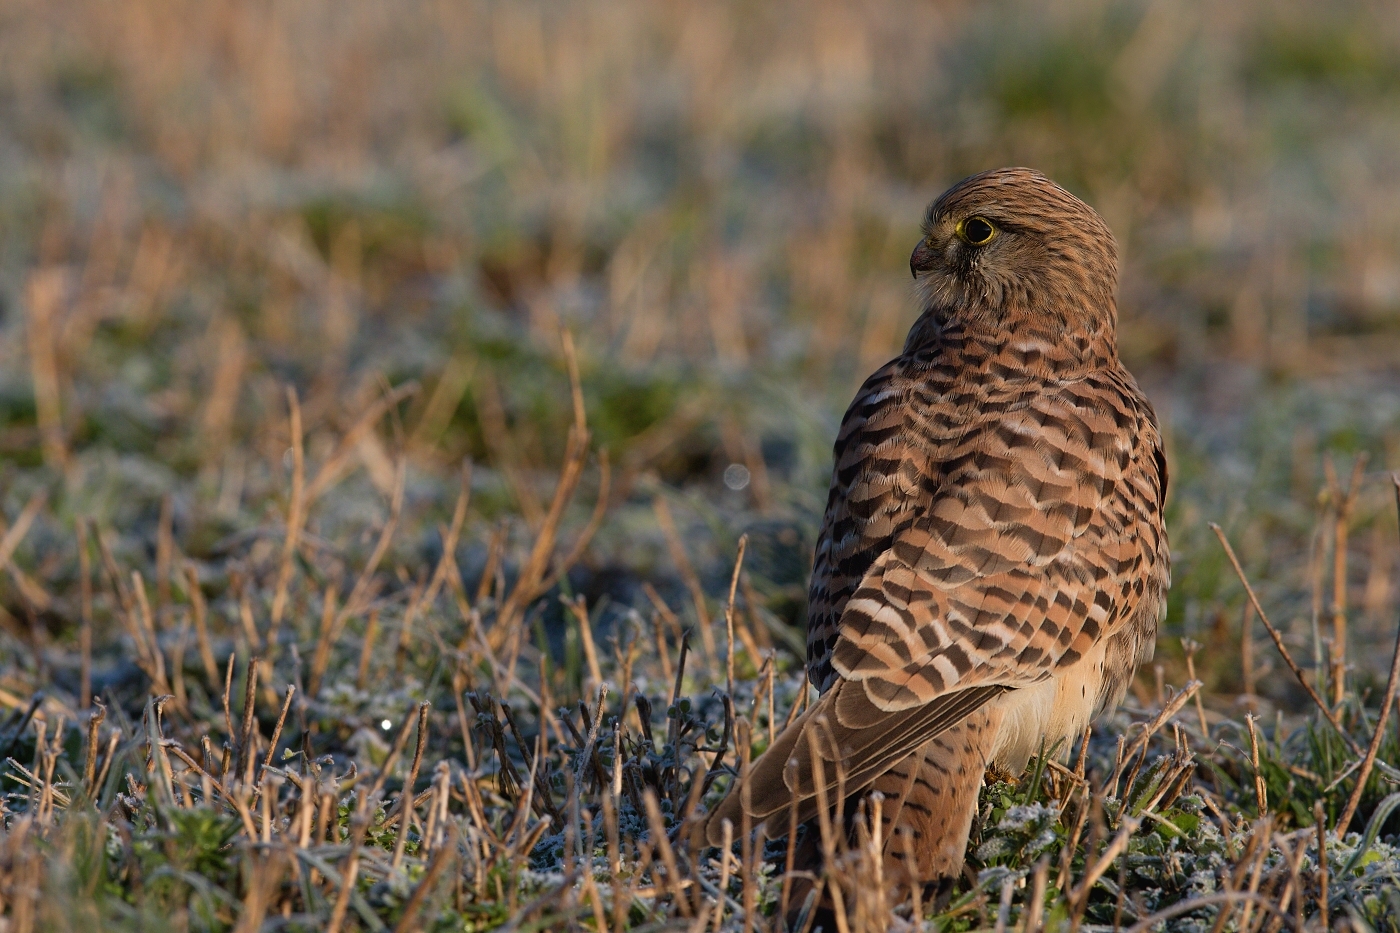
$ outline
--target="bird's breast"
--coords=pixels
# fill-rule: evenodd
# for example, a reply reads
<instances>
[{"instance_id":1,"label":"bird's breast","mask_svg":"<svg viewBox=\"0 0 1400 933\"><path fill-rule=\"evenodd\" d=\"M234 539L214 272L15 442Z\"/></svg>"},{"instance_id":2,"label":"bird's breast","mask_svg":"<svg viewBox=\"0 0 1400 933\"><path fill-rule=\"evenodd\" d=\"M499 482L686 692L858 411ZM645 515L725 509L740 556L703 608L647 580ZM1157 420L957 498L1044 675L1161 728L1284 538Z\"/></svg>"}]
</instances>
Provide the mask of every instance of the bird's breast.
<instances>
[{"instance_id":1,"label":"bird's breast","mask_svg":"<svg viewBox=\"0 0 1400 933\"><path fill-rule=\"evenodd\" d=\"M1072 754L1098 707L1106 660L1107 639L1101 639L1077 663L1058 669L1050 676L1036 684L1007 692L995 701L1003 710L998 736L993 747L992 762L1013 774L1022 774L1030 757L1040 753L1042 745L1047 752L1059 744L1058 757L1063 760Z\"/></svg>"}]
</instances>

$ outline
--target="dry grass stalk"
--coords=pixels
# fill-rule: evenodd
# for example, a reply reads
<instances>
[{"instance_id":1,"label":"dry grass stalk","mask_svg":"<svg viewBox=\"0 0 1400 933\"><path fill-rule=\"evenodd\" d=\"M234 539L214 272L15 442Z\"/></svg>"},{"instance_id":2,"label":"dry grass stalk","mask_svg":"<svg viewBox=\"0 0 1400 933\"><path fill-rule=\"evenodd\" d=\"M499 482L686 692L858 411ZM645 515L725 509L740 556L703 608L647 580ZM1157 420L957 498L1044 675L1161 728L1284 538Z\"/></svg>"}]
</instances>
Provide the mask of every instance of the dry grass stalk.
<instances>
[{"instance_id":1,"label":"dry grass stalk","mask_svg":"<svg viewBox=\"0 0 1400 933\"><path fill-rule=\"evenodd\" d=\"M686 635L678 617L652 585L650 582L643 582L642 589L655 610L654 620L664 621L678 646ZM665 634L658 624L655 631L659 652L665 672L665 680L672 681L670 655L665 646Z\"/></svg>"},{"instance_id":2,"label":"dry grass stalk","mask_svg":"<svg viewBox=\"0 0 1400 933\"><path fill-rule=\"evenodd\" d=\"M365 836L370 824L369 805L370 796L361 791L357 794L354 815L351 821L351 830L349 849L341 869L338 895L326 928L326 933L338 933L343 922L353 894L355 881L358 873L360 852Z\"/></svg>"},{"instance_id":3,"label":"dry grass stalk","mask_svg":"<svg viewBox=\"0 0 1400 933\"><path fill-rule=\"evenodd\" d=\"M469 459L463 462L459 477L459 491L447 529L439 528L443 551L422 598L422 605L432 607L443 584L448 581L449 573L459 576L455 556L456 550L468 511L470 500L473 469L472 463Z\"/></svg>"},{"instance_id":4,"label":"dry grass stalk","mask_svg":"<svg viewBox=\"0 0 1400 933\"><path fill-rule=\"evenodd\" d=\"M417 720L417 736L414 754L408 775L395 808L399 816L399 829L394 847L392 866L395 871L401 867L409 826L414 818L414 786L417 780L427 739L428 729L428 713L432 704L425 701L419 705Z\"/></svg>"},{"instance_id":5,"label":"dry grass stalk","mask_svg":"<svg viewBox=\"0 0 1400 933\"><path fill-rule=\"evenodd\" d=\"M544 509L536 492L521 474L520 464L521 460L514 437L508 426L505 408L497 381L491 371L482 371L474 381L473 398L484 428L483 435L491 465L504 475L514 494L522 516L530 529L538 529L544 521Z\"/></svg>"},{"instance_id":6,"label":"dry grass stalk","mask_svg":"<svg viewBox=\"0 0 1400 933\"><path fill-rule=\"evenodd\" d=\"M168 751L173 753L191 770L200 777L202 782L207 781L208 787L203 798L207 802L211 800L210 791L216 792L228 802L231 806L235 804L234 800L220 782L211 775L208 770L195 761L178 743L171 740L164 740L163 747Z\"/></svg>"},{"instance_id":7,"label":"dry grass stalk","mask_svg":"<svg viewBox=\"0 0 1400 933\"><path fill-rule=\"evenodd\" d=\"M1257 694L1254 658L1254 643L1252 635L1252 628L1254 608L1252 602L1246 601L1242 612L1240 642L1242 682L1244 693L1250 703Z\"/></svg>"},{"instance_id":8,"label":"dry grass stalk","mask_svg":"<svg viewBox=\"0 0 1400 933\"><path fill-rule=\"evenodd\" d=\"M590 681L584 687L589 692L597 690L603 683L603 677L593 636L591 623L585 601L582 596L577 596L571 600L566 600L564 604L576 620L589 672Z\"/></svg>"},{"instance_id":9,"label":"dry grass stalk","mask_svg":"<svg viewBox=\"0 0 1400 933\"><path fill-rule=\"evenodd\" d=\"M416 382L408 381L383 394L359 416L312 478L306 485L304 498L308 508L339 481L349 470L352 457L360 443L382 417L400 403L417 394L421 387Z\"/></svg>"},{"instance_id":10,"label":"dry grass stalk","mask_svg":"<svg viewBox=\"0 0 1400 933\"><path fill-rule=\"evenodd\" d=\"M810 748L813 785L816 791L817 827L819 833L823 870L821 881L816 888L818 901L822 896L821 891L829 893L840 933L848 933L841 873L836 871L838 847L844 845L844 834L836 824L844 794L840 775L841 763L839 753L832 760L838 771L838 784L835 795L829 798L825 777L825 755L829 754L828 748L820 748L821 741L809 742ZM819 737L829 739L829 732L824 719L817 719L812 725Z\"/></svg>"},{"instance_id":11,"label":"dry grass stalk","mask_svg":"<svg viewBox=\"0 0 1400 933\"><path fill-rule=\"evenodd\" d=\"M174 558L175 546L173 530L173 497L167 494L162 497L157 525L155 574L156 596L156 617L163 628L169 628L169 620L171 596L171 570Z\"/></svg>"},{"instance_id":12,"label":"dry grass stalk","mask_svg":"<svg viewBox=\"0 0 1400 933\"><path fill-rule=\"evenodd\" d=\"M1084 911L1087 906L1089 895L1094 885L1104 874L1118 857L1126 851L1132 836L1140 826L1140 821L1133 818L1124 816L1118 833L1093 864L1086 870L1079 883L1067 897L1071 907L1071 930L1078 930L1082 922Z\"/></svg>"},{"instance_id":13,"label":"dry grass stalk","mask_svg":"<svg viewBox=\"0 0 1400 933\"><path fill-rule=\"evenodd\" d=\"M47 493L40 489L31 496L13 524L8 527L0 538L0 566L4 566L27 597L42 608L47 605L48 599L41 595L35 600L30 594L43 592L36 585L29 582L24 574L13 563L13 555L26 536L34 520L42 509L47 500Z\"/></svg>"},{"instance_id":14,"label":"dry grass stalk","mask_svg":"<svg viewBox=\"0 0 1400 933\"><path fill-rule=\"evenodd\" d=\"M994 933L1007 933L1010 917L1010 913L1015 879L1008 877L1003 882L1001 889L994 929Z\"/></svg>"},{"instance_id":15,"label":"dry grass stalk","mask_svg":"<svg viewBox=\"0 0 1400 933\"><path fill-rule=\"evenodd\" d=\"M197 568L192 563L185 566L188 596L191 604L193 622L202 666L205 672L207 688L213 693L217 688L219 680L218 669L209 636L207 622L207 606L201 587Z\"/></svg>"},{"instance_id":16,"label":"dry grass stalk","mask_svg":"<svg viewBox=\"0 0 1400 933\"><path fill-rule=\"evenodd\" d=\"M154 619L147 597L144 581L139 571L132 571L132 591L135 595L135 601L138 612L134 614L132 629L140 632L142 637L137 647L149 667L148 673L152 681L152 689L157 693L170 693L170 686L167 678L164 654L159 642Z\"/></svg>"},{"instance_id":17,"label":"dry grass stalk","mask_svg":"<svg viewBox=\"0 0 1400 933\"><path fill-rule=\"evenodd\" d=\"M337 616L336 589L334 585L327 585L323 593L322 604L322 611L317 632L317 639L307 683L309 695L313 698L319 696L322 679L329 663L332 644L336 630L335 621Z\"/></svg>"},{"instance_id":18,"label":"dry grass stalk","mask_svg":"<svg viewBox=\"0 0 1400 933\"><path fill-rule=\"evenodd\" d=\"M454 413L469 388L476 363L476 359L453 356L445 365L409 439L409 448L417 450L431 450L441 439Z\"/></svg>"},{"instance_id":19,"label":"dry grass stalk","mask_svg":"<svg viewBox=\"0 0 1400 933\"><path fill-rule=\"evenodd\" d=\"M1247 930L1251 928L1251 918L1262 875L1262 870L1272 845L1274 829L1274 821L1271 816L1262 816L1254 823L1252 833L1259 843L1252 849L1252 859L1248 854L1244 861L1248 864L1249 880L1248 894L1252 897L1242 900L1243 908L1240 929Z\"/></svg>"},{"instance_id":20,"label":"dry grass stalk","mask_svg":"<svg viewBox=\"0 0 1400 933\"><path fill-rule=\"evenodd\" d=\"M1400 686L1400 627L1397 627L1396 641L1386 686L1376 725L1369 743L1353 790L1335 828L1339 834L1345 834L1358 808L1385 734L1385 729ZM1400 474L1391 474L1396 500L1397 516L1400 516ZM1354 474L1353 485L1357 482Z\"/></svg>"},{"instance_id":21,"label":"dry grass stalk","mask_svg":"<svg viewBox=\"0 0 1400 933\"><path fill-rule=\"evenodd\" d=\"M721 822L723 838L720 850L721 867L720 871L719 896L715 898L713 918L713 928L716 933L721 929L724 914L725 900L723 894L727 891L730 873L731 853L734 827L730 820L726 819Z\"/></svg>"},{"instance_id":22,"label":"dry grass stalk","mask_svg":"<svg viewBox=\"0 0 1400 933\"><path fill-rule=\"evenodd\" d=\"M1258 811L1261 816L1268 814L1267 786L1260 765L1258 737L1253 714L1246 714L1246 722L1250 739L1250 759L1253 772L1254 789Z\"/></svg>"},{"instance_id":23,"label":"dry grass stalk","mask_svg":"<svg viewBox=\"0 0 1400 933\"><path fill-rule=\"evenodd\" d=\"M120 732L113 732L109 738L107 748L103 757L103 764L92 785L94 789L94 796L106 784L106 780L114 759L121 736Z\"/></svg>"},{"instance_id":24,"label":"dry grass stalk","mask_svg":"<svg viewBox=\"0 0 1400 933\"><path fill-rule=\"evenodd\" d=\"M1301 867L1302 861L1306 854L1306 834L1294 836L1298 842L1297 849L1290 851L1287 841L1280 837L1275 840L1276 844L1283 856L1284 865L1288 872L1281 895L1279 895L1277 906L1279 914L1275 915L1264 933L1277 933L1289 918L1285 915L1291 905L1296 905L1295 915L1291 918L1296 929L1303 927ZM1299 897L1294 901L1295 893Z\"/></svg>"},{"instance_id":25,"label":"dry grass stalk","mask_svg":"<svg viewBox=\"0 0 1400 933\"><path fill-rule=\"evenodd\" d=\"M690 594L696 616L706 663L713 666L717 660L717 650L714 641L706 599L699 579L689 559L668 505L663 498L657 497L654 501L654 511L658 524L664 535L670 555Z\"/></svg>"},{"instance_id":26,"label":"dry grass stalk","mask_svg":"<svg viewBox=\"0 0 1400 933\"><path fill-rule=\"evenodd\" d=\"M200 420L202 439L201 450L206 463L215 463L224 456L229 440L249 359L248 342L243 330L234 318L221 314L211 320L210 329L213 348L213 374Z\"/></svg>"},{"instance_id":27,"label":"dry grass stalk","mask_svg":"<svg viewBox=\"0 0 1400 933\"><path fill-rule=\"evenodd\" d=\"M554 568L539 585L538 590L543 592L553 588L565 573L580 560L592 539L601 526L609 504L610 476L609 456L606 449L599 449L597 456L599 475L597 496L593 510L587 523L563 558L556 561Z\"/></svg>"},{"instance_id":28,"label":"dry grass stalk","mask_svg":"<svg viewBox=\"0 0 1400 933\"><path fill-rule=\"evenodd\" d=\"M306 506L303 431L300 407L295 387L287 386L286 395L289 412L289 435L292 458L292 484L282 551L270 614L270 647L275 657L276 647L275 638L282 621L293 571L293 556L297 548L305 519Z\"/></svg>"},{"instance_id":29,"label":"dry grass stalk","mask_svg":"<svg viewBox=\"0 0 1400 933\"><path fill-rule=\"evenodd\" d=\"M80 683L78 697L78 705L80 709L90 708L92 704L91 676L92 671L93 600L87 521L80 516L75 522L78 550L81 626L79 633L80 668Z\"/></svg>"},{"instance_id":30,"label":"dry grass stalk","mask_svg":"<svg viewBox=\"0 0 1400 933\"><path fill-rule=\"evenodd\" d=\"M264 639L259 631L254 617L251 598L246 582L240 576L234 584L237 591L239 618L248 649L254 653L261 655L264 649Z\"/></svg>"},{"instance_id":31,"label":"dry grass stalk","mask_svg":"<svg viewBox=\"0 0 1400 933\"><path fill-rule=\"evenodd\" d=\"M379 630L379 610L371 610L369 614L362 640L355 682L356 689L361 690L366 689L370 671L370 667L375 651Z\"/></svg>"},{"instance_id":32,"label":"dry grass stalk","mask_svg":"<svg viewBox=\"0 0 1400 933\"><path fill-rule=\"evenodd\" d=\"M1268 619L1234 552L1219 525L1209 522L1210 527L1223 546L1235 572L1245 589L1247 596L1283 659L1307 694L1337 733L1356 755L1362 755L1360 747L1342 727L1332 710L1317 692L1293 659L1283 642L1281 635Z\"/></svg>"},{"instance_id":33,"label":"dry grass stalk","mask_svg":"<svg viewBox=\"0 0 1400 933\"><path fill-rule=\"evenodd\" d=\"M1326 847L1327 825L1325 813L1321 800L1315 802L1313 810L1316 832L1319 894L1318 899L1320 930L1331 930L1329 923L1329 870Z\"/></svg>"},{"instance_id":34,"label":"dry grass stalk","mask_svg":"<svg viewBox=\"0 0 1400 933\"><path fill-rule=\"evenodd\" d=\"M374 574L388 549L398 525L402 507L406 464L401 458L395 467L389 517L382 529L373 551L361 571L343 608L337 613L334 608L334 588L328 586L323 603L323 614L311 678L313 696L317 694L332 646L339 638L347 621L365 610L378 587ZM362 690L378 626L378 611L372 610L362 650L357 686ZM400 657L406 652L413 619L423 602L420 590L413 595L403 622L400 641Z\"/></svg>"},{"instance_id":35,"label":"dry grass stalk","mask_svg":"<svg viewBox=\"0 0 1400 933\"><path fill-rule=\"evenodd\" d=\"M400 458L395 467L389 516L382 529L369 558L361 570L344 605L336 615L334 629L329 637L333 643L347 620L363 612L372 596L375 584L374 575L390 545L400 520L406 476L406 461Z\"/></svg>"},{"instance_id":36,"label":"dry grass stalk","mask_svg":"<svg viewBox=\"0 0 1400 933\"><path fill-rule=\"evenodd\" d=\"M1120 752L1120 760L1113 774L1108 793L1112 795L1117 793L1120 779L1123 775L1130 761L1136 762L1125 786L1125 790L1131 790L1137 773L1146 757L1152 737L1178 713L1203 685L1200 681L1190 681L1159 712L1144 728L1140 735L1129 745L1125 745Z\"/></svg>"},{"instance_id":37,"label":"dry grass stalk","mask_svg":"<svg viewBox=\"0 0 1400 933\"><path fill-rule=\"evenodd\" d=\"M1226 892L1238 891L1240 883L1245 877L1245 872L1250 858L1259 842L1259 834L1252 834L1246 843L1245 852L1241 853L1231 870L1225 872L1222 881ZM1211 927L1211 933L1220 933L1235 911L1235 905L1231 904L1228 908L1215 915L1215 925ZM1229 852L1228 856L1235 860L1235 853Z\"/></svg>"},{"instance_id":38,"label":"dry grass stalk","mask_svg":"<svg viewBox=\"0 0 1400 933\"><path fill-rule=\"evenodd\" d=\"M89 718L88 722L85 761L83 773L83 788L91 798L96 799L96 764L98 751L97 746L100 728L106 717L106 706L98 702L95 710Z\"/></svg>"},{"instance_id":39,"label":"dry grass stalk","mask_svg":"<svg viewBox=\"0 0 1400 933\"><path fill-rule=\"evenodd\" d=\"M492 527L487 546L487 557L475 596L476 605L480 605L490 598L493 585L496 589L496 596L495 600L498 606L503 599L505 583L500 564L501 556L506 544L507 528L502 522ZM460 575L460 569L456 567L455 555L452 559L455 572L449 581L454 591L464 590ZM466 605L464 594L462 605Z\"/></svg>"},{"instance_id":40,"label":"dry grass stalk","mask_svg":"<svg viewBox=\"0 0 1400 933\"><path fill-rule=\"evenodd\" d=\"M1040 933L1043 916L1045 892L1048 878L1049 862L1049 854L1041 857L1036 864L1032 878L1031 893L1021 933Z\"/></svg>"},{"instance_id":41,"label":"dry grass stalk","mask_svg":"<svg viewBox=\"0 0 1400 933\"><path fill-rule=\"evenodd\" d=\"M1075 812L1075 821L1069 836L1068 844L1062 849L1055 886L1059 891L1067 891L1071 880L1072 859L1081 839L1091 810L1101 807L1101 798L1087 782L1083 787Z\"/></svg>"},{"instance_id":42,"label":"dry grass stalk","mask_svg":"<svg viewBox=\"0 0 1400 933\"><path fill-rule=\"evenodd\" d=\"M188 642L190 619L188 613L182 613L179 627L176 632L170 658L171 683L175 704L179 709L188 709L189 705L184 676L184 657Z\"/></svg>"},{"instance_id":43,"label":"dry grass stalk","mask_svg":"<svg viewBox=\"0 0 1400 933\"><path fill-rule=\"evenodd\" d=\"M425 582L421 573L418 580L408 597L407 607L400 622L394 653L394 671L396 676L402 674L408 662L413 640L414 624L424 604ZM406 576L406 571L400 568L402 575Z\"/></svg>"},{"instance_id":44,"label":"dry grass stalk","mask_svg":"<svg viewBox=\"0 0 1400 933\"><path fill-rule=\"evenodd\" d=\"M1197 681L1194 660L1195 653L1200 649L1201 645L1190 638L1183 638L1182 643L1187 669L1188 680L1193 682ZM1209 738L1210 733L1201 695L1202 691L1198 690L1194 694L1194 699L1201 736L1204 740Z\"/></svg>"},{"instance_id":45,"label":"dry grass stalk","mask_svg":"<svg viewBox=\"0 0 1400 933\"><path fill-rule=\"evenodd\" d=\"M405 906L402 914L394 929L394 933L412 933L420 928L418 918L428 894L432 891L438 880L448 865L453 851L452 847L442 845L434 853L427 870L417 885Z\"/></svg>"},{"instance_id":46,"label":"dry grass stalk","mask_svg":"<svg viewBox=\"0 0 1400 933\"><path fill-rule=\"evenodd\" d=\"M560 525L581 479L588 454L589 436L572 340L565 334L564 347L574 398L574 422L568 433L564 458L555 492L548 511L540 520L534 543L517 581L498 613L495 625L490 633L492 650L500 650L508 639L511 643L510 656L515 656L524 627L516 625L517 618L568 568L566 564L558 566L552 575L548 573L550 561L553 557ZM576 545L569 555L576 560L581 549ZM605 489L599 498L600 506L606 499ZM514 663L507 666L514 677Z\"/></svg>"},{"instance_id":47,"label":"dry grass stalk","mask_svg":"<svg viewBox=\"0 0 1400 933\"><path fill-rule=\"evenodd\" d=\"M234 772L236 779L251 787L251 773L255 756L253 745L254 732L256 728L255 701L258 676L262 659L256 656L249 659L245 674L245 689L241 723L236 746L236 766Z\"/></svg>"},{"instance_id":48,"label":"dry grass stalk","mask_svg":"<svg viewBox=\"0 0 1400 933\"><path fill-rule=\"evenodd\" d=\"M232 739L234 733L231 712L231 698L232 686L236 657L236 653L230 652L226 665L223 689L221 695L221 702L224 721L225 735Z\"/></svg>"},{"instance_id":49,"label":"dry grass stalk","mask_svg":"<svg viewBox=\"0 0 1400 933\"><path fill-rule=\"evenodd\" d=\"M741 850L742 892L744 919L743 933L753 933L757 908L757 891L754 882L758 868L758 855L751 813L751 798L752 788L748 780L751 761L752 728L750 723L741 721L736 727L739 757L738 779L741 783L742 814L741 819Z\"/></svg>"},{"instance_id":50,"label":"dry grass stalk","mask_svg":"<svg viewBox=\"0 0 1400 933\"><path fill-rule=\"evenodd\" d=\"M33 273L26 284L25 302L27 339L37 418L45 464L61 472L67 467L68 456L62 415L59 366L58 319L65 289L64 272L60 267L42 268Z\"/></svg>"},{"instance_id":51,"label":"dry grass stalk","mask_svg":"<svg viewBox=\"0 0 1400 933\"><path fill-rule=\"evenodd\" d=\"M288 684L286 690L283 704L269 742L267 754L263 764L263 772L272 767L276 751L296 689L295 684ZM260 786L263 777L259 774L258 781Z\"/></svg>"},{"instance_id":52,"label":"dry grass stalk","mask_svg":"<svg viewBox=\"0 0 1400 933\"><path fill-rule=\"evenodd\" d=\"M1311 538L1309 552L1310 614L1309 619L1312 645L1313 665L1319 688L1325 692L1325 668L1323 637L1321 632L1325 579L1325 555L1335 529L1335 523L1327 520L1332 504L1332 497L1328 496L1318 526Z\"/></svg>"},{"instance_id":53,"label":"dry grass stalk","mask_svg":"<svg viewBox=\"0 0 1400 933\"><path fill-rule=\"evenodd\" d=\"M690 902L686 897L681 882L681 876L676 857L666 830L658 799L654 790L648 786L643 793L643 800L652 840L660 848L664 870L665 879L675 905L683 917L692 917Z\"/></svg>"},{"instance_id":54,"label":"dry grass stalk","mask_svg":"<svg viewBox=\"0 0 1400 933\"><path fill-rule=\"evenodd\" d=\"M748 540L747 535L742 535L739 540L725 611L725 618L727 635L726 650L726 690L730 697L734 696L734 649L735 627L735 599ZM757 656L756 651L750 654L751 662L756 662Z\"/></svg>"},{"instance_id":55,"label":"dry grass stalk","mask_svg":"<svg viewBox=\"0 0 1400 933\"><path fill-rule=\"evenodd\" d=\"M370 796L377 798L391 775L406 744L408 736L417 721L413 718L406 716L404 722L396 736L389 753L378 770L374 781L370 789Z\"/></svg>"},{"instance_id":56,"label":"dry grass stalk","mask_svg":"<svg viewBox=\"0 0 1400 933\"><path fill-rule=\"evenodd\" d=\"M1346 694L1347 615L1347 557L1350 520L1354 511L1362 474L1368 458L1364 451L1355 458L1351 475L1346 490L1339 489L1331 456L1325 459L1325 466L1329 489L1338 502L1334 512L1335 529L1333 536L1333 590L1331 610L1332 638L1330 665L1333 705L1340 705Z\"/></svg>"},{"instance_id":57,"label":"dry grass stalk","mask_svg":"<svg viewBox=\"0 0 1400 933\"><path fill-rule=\"evenodd\" d=\"M435 852L446 843L450 817L449 807L451 795L452 767L445 761L440 761L436 767L429 816L424 835L424 844L427 851Z\"/></svg>"}]
</instances>

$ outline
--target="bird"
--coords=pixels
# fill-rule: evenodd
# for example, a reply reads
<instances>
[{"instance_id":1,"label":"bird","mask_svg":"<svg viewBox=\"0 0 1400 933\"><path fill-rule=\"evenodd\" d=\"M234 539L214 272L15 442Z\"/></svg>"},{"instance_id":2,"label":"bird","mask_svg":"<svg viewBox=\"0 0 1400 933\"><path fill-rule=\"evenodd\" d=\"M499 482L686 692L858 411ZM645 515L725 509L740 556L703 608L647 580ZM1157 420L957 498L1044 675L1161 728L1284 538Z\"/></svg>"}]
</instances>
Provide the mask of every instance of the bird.
<instances>
[{"instance_id":1,"label":"bird","mask_svg":"<svg viewBox=\"0 0 1400 933\"><path fill-rule=\"evenodd\" d=\"M820 874L820 845L813 842L819 807L830 807L850 833L857 812L880 821L884 875L893 890L945 898L962 872L981 785L989 767L1020 775L1033 754L1075 745L1095 716L1120 703L1140 663L1151 659L1170 584L1170 554L1164 520L1168 473L1161 432L1151 405L1116 350L1118 247L1108 225L1089 205L1036 170L1005 167L969 176L930 204L909 263L920 308L900 354L865 380L840 424L826 509L814 556L808 611L807 674L820 696L736 780L706 821L708 843L720 845L726 819L736 831L745 816L772 838L786 834L790 819L813 827L797 861Z\"/></svg>"}]
</instances>

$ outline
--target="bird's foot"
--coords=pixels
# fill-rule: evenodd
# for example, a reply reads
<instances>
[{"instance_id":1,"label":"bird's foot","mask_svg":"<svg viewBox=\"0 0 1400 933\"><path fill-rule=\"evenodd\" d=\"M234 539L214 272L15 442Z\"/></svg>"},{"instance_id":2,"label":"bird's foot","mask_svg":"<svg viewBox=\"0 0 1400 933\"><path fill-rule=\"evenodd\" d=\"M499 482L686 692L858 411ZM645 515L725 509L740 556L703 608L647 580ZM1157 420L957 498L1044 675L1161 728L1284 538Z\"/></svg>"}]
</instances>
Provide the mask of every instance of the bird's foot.
<instances>
[{"instance_id":1,"label":"bird's foot","mask_svg":"<svg viewBox=\"0 0 1400 933\"><path fill-rule=\"evenodd\" d=\"M1009 783L1013 784L1017 783L1017 776L1012 774L1010 771L996 764L991 764L986 769L984 775L984 786L990 786L997 783Z\"/></svg>"}]
</instances>

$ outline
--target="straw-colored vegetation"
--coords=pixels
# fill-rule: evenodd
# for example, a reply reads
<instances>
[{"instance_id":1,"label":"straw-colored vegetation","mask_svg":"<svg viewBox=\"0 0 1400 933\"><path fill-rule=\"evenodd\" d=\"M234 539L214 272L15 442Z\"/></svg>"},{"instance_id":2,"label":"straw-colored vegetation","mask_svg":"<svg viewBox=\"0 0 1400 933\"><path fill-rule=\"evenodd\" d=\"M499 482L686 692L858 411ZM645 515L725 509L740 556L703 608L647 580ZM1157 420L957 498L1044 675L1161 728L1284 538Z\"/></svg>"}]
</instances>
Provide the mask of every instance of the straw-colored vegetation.
<instances>
[{"instance_id":1,"label":"straw-colored vegetation","mask_svg":"<svg viewBox=\"0 0 1400 933\"><path fill-rule=\"evenodd\" d=\"M861 378L896 350L913 315L905 265L924 203L963 173L1010 162L1040 167L1097 205L1121 238L1123 354L1158 405L1170 440L1175 584L1156 662L1082 747L1047 750L1026 775L989 776L965 880L947 904L887 904L869 832L824 834L843 933L889 929L1400 930L1400 718L1393 714L1397 536L1389 473L1400 466L1400 177L1400 25L1380 4L1077 0L1071 3L325 2L14 0L0 7L0 930L774 930L792 891L782 842L705 848L694 819L809 698L801 670L805 584L837 418Z\"/></svg>"}]
</instances>

